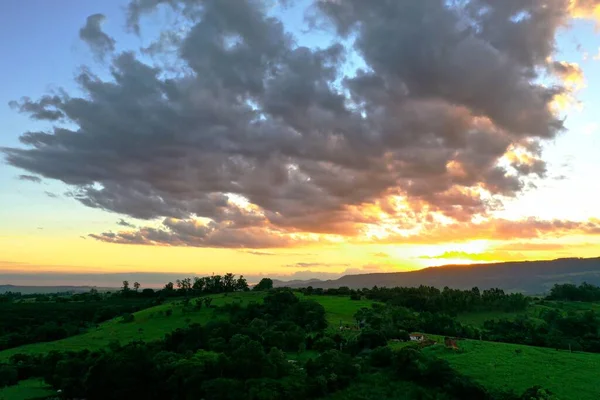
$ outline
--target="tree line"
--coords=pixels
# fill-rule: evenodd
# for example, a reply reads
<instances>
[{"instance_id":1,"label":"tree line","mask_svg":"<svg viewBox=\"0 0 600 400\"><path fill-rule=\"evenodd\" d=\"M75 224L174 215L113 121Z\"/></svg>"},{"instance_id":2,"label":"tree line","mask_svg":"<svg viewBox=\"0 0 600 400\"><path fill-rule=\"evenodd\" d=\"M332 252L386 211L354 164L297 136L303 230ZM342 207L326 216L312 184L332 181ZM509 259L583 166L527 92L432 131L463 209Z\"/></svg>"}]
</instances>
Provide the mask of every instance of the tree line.
<instances>
[{"instance_id":1,"label":"tree line","mask_svg":"<svg viewBox=\"0 0 600 400\"><path fill-rule=\"evenodd\" d=\"M326 289L307 287L298 290L307 295L337 295L348 296L352 299L356 300L363 297L372 300L409 308L421 312L443 312L452 315L462 312L489 311L498 311L513 312L525 310L531 302L531 298L520 293L506 293L501 289L494 288L481 291L476 287L469 290L452 289L447 287L441 290L434 287L422 285L418 287L398 287L390 288L374 286L370 289L352 289L345 287Z\"/></svg>"}]
</instances>

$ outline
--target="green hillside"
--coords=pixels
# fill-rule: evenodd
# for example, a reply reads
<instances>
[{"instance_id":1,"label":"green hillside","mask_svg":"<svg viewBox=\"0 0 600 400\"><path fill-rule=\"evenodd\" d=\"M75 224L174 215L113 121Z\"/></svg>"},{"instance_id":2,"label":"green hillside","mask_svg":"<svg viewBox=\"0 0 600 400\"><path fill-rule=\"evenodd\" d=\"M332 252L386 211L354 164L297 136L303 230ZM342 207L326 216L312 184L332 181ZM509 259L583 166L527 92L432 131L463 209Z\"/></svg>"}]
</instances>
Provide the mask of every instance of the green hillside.
<instances>
[{"instance_id":1,"label":"green hillside","mask_svg":"<svg viewBox=\"0 0 600 400\"><path fill-rule=\"evenodd\" d=\"M160 339L177 328L182 328L192 323L204 323L212 319L221 318L215 309L203 307L199 310L186 311L179 300L166 303L162 305L146 309L135 313L133 322L123 323L119 317L101 324L98 328L83 334L52 342L37 343L10 349L0 352L0 360L5 360L14 354L22 353L29 354L36 354L45 353L53 350L60 351L77 351L85 349L92 350L102 348L114 341L125 343L136 340L152 341ZM239 302L243 304L247 304L253 301L260 301L265 294L259 292L247 292L243 293L213 295L213 305L219 306L230 303Z\"/></svg>"},{"instance_id":2,"label":"green hillside","mask_svg":"<svg viewBox=\"0 0 600 400\"><path fill-rule=\"evenodd\" d=\"M488 388L522 390L537 384L549 389L561 400L597 400L600 396L600 389L595 383L600 377L600 355L589 353L572 353L551 349L501 343L483 342L469 340L459 341L460 351L449 350L440 345L430 347L424 350L450 362L451 366L466 375L474 379Z\"/></svg>"},{"instance_id":3,"label":"green hillside","mask_svg":"<svg viewBox=\"0 0 600 400\"><path fill-rule=\"evenodd\" d=\"M86 333L53 342L36 343L6 350L0 352L0 360L5 360L17 353L34 354L46 353L54 350L59 351L77 351L85 349L92 350L102 348L114 341L125 343L136 340L152 341L160 339L177 328L182 328L192 323L204 323L212 319L221 318L217 310L204 307L199 310L186 311L179 300L140 311L134 314L134 322L124 323L118 318L104 323ZM362 307L369 307L373 302L364 300L352 301L345 297L321 296L307 296L299 295L303 298L314 300L323 305L327 312L326 317L331 326L337 326L341 320L345 323L352 323L354 314ZM210 295L213 299L212 305L217 306L237 302L245 304L255 301L260 301L265 294L261 292L241 292L241 293ZM169 309L172 315L167 315Z\"/></svg>"}]
</instances>

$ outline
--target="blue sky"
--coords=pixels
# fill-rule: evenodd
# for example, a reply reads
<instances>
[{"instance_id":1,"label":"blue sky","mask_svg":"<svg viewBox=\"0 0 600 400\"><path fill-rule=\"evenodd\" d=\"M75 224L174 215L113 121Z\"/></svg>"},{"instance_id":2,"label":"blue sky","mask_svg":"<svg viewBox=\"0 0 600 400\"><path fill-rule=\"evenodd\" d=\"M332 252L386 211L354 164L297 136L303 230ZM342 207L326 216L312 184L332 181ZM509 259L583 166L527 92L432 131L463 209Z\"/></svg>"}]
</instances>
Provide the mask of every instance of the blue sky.
<instances>
[{"instance_id":1,"label":"blue sky","mask_svg":"<svg viewBox=\"0 0 600 400\"><path fill-rule=\"evenodd\" d=\"M95 61L87 46L77 36L89 15L101 12L108 18L102 29L117 40L117 50L138 49L148 45L153 37L164 27L164 20L158 16L146 18L141 37L125 32L125 19L124 10L128 0L108 0L101 2L70 0L5 0L0 2L0 36L4 38L0 43L0 72L2 87L0 91L0 147L20 147L18 136L27 131L48 129L48 124L33 121L9 107L8 102L27 96L35 99L53 89L63 88L72 93L77 91L73 78L77 68L83 65L90 65L94 71L107 71L107 65ZM595 23L588 20L574 20L571 28L561 32L558 38L555 60L580 64L585 74L586 85L575 93L582 106L569 108L565 113L567 131L552 142L545 144L544 158L549 164L550 179L540 182L537 189L527 191L514 200L506 203L506 209L498 215L515 219L532 216L546 219L583 220L600 217L595 179L600 173L600 115L600 60L593 59L600 53L600 37ZM20 254L39 251L30 244L47 239L67 239L72 243L82 235L119 229L117 222L121 215L86 207L63 194L70 188L60 182L46 180L40 184L17 180L18 176L25 172L4 164L0 164L0 247L12 244L24 246ZM320 31L305 32L302 9L309 2L305 0L279 14L285 25L298 38L299 44L310 46L326 46L332 39ZM357 256L365 259L366 249ZM355 54L354 63L361 62ZM13 241L1 241L3 237ZM49 197L47 192L58 196Z\"/></svg>"}]
</instances>

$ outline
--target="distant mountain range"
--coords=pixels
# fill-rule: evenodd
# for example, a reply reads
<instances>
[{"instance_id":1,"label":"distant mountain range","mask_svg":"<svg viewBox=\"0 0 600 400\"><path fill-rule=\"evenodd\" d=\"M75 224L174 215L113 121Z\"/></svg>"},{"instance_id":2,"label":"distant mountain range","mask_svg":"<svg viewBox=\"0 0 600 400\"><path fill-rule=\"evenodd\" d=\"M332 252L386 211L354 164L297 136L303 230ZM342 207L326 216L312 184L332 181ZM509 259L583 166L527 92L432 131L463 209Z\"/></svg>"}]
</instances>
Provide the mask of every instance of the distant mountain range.
<instances>
[{"instance_id":1,"label":"distant mountain range","mask_svg":"<svg viewBox=\"0 0 600 400\"><path fill-rule=\"evenodd\" d=\"M586 282L600 286L600 258L583 259L579 258L566 258L546 261L510 262L502 263L466 265L450 265L407 272L362 274L358 275L347 275L335 280L321 280L315 279L304 281L274 281L274 285L280 287L284 286L297 288L311 286L315 288L334 288L346 286L352 288L393 287L399 286L412 287L423 285L441 288L446 286L459 289L469 289L476 286L481 289L498 288L513 292L520 292L530 294L541 294L547 292L555 283L573 283L577 284Z\"/></svg>"},{"instance_id":2,"label":"distant mountain range","mask_svg":"<svg viewBox=\"0 0 600 400\"><path fill-rule=\"evenodd\" d=\"M0 294L11 292L15 293L18 292L22 294L39 294L62 293L80 293L89 292L93 288L94 288L101 292L118 290L118 288L105 288L90 286L29 286L7 285L0 285Z\"/></svg>"}]
</instances>

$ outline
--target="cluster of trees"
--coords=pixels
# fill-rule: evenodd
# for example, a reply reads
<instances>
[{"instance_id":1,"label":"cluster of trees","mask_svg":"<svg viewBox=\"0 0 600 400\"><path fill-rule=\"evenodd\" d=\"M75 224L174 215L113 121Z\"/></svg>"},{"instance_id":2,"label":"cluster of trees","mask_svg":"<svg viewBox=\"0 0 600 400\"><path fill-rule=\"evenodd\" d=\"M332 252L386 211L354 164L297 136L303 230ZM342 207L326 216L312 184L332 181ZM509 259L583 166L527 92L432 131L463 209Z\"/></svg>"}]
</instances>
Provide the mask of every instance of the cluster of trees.
<instances>
[{"instance_id":1,"label":"cluster of trees","mask_svg":"<svg viewBox=\"0 0 600 400\"><path fill-rule=\"evenodd\" d=\"M479 339L482 333L479 329L469 326L463 325L454 318L445 313L415 312L405 307L388 304L384 305L375 303L371 308L361 308L355 315L355 319L358 325L364 326L361 334L367 332L373 332L382 337L385 342L392 339L408 340L408 332L417 331L450 336Z\"/></svg>"},{"instance_id":2,"label":"cluster of trees","mask_svg":"<svg viewBox=\"0 0 600 400\"><path fill-rule=\"evenodd\" d=\"M307 295L340 295L349 296L353 299L359 299L363 297L374 300L408 308L421 312L442 312L454 315L460 312L487 311L501 311L512 312L525 310L531 302L530 298L520 293L506 293L501 289L490 289L481 291L476 287L470 290L451 289L446 287L442 290L432 287L423 285L418 287L408 287L378 288L354 290L347 287L343 287L332 289L316 289L309 287L300 290Z\"/></svg>"},{"instance_id":3,"label":"cluster of trees","mask_svg":"<svg viewBox=\"0 0 600 400\"><path fill-rule=\"evenodd\" d=\"M600 287L586 283L583 283L579 286L572 284L558 284L554 285L546 299L549 300L574 301L580 301L587 302L600 301Z\"/></svg>"},{"instance_id":4,"label":"cluster of trees","mask_svg":"<svg viewBox=\"0 0 600 400\"><path fill-rule=\"evenodd\" d=\"M120 295L127 297L164 297L187 296L199 296L208 294L227 293L238 291L245 291L249 290L249 286L242 274L238 277L230 272L224 275L215 275L204 277L185 278L176 280L175 283L169 282L160 290L147 289L139 290L141 286L138 282L133 282L133 290L129 281L123 281Z\"/></svg>"},{"instance_id":5,"label":"cluster of trees","mask_svg":"<svg viewBox=\"0 0 600 400\"><path fill-rule=\"evenodd\" d=\"M548 309L540 313L540 317L534 319L525 315L519 316L513 320L502 319L486 321L484 325L484 337L488 340L562 349L600 353L600 318L596 312L592 311L566 313L558 309Z\"/></svg>"},{"instance_id":6,"label":"cluster of trees","mask_svg":"<svg viewBox=\"0 0 600 400\"><path fill-rule=\"evenodd\" d=\"M54 352L39 356L20 354L11 357L10 363L0 366L0 385L34 377L42 377L65 398L110 399L137 398L151 399L262 400L300 400L330 397L347 389L351 393L353 383L370 376L385 376L389 382L410 382L422 398L493 400L549 399L544 392L534 387L522 396L507 392L492 393L455 371L446 362L411 348L392 352L374 329L362 331L356 339L326 332L325 311L321 305L309 300L300 301L290 290L273 290L266 295L262 303L252 303L247 307L231 304L217 308L226 318L213 320L202 326L195 324L167 335L163 340L151 343L135 342L122 346L116 343L103 350L62 353ZM302 354L306 349L318 353L304 362L290 362L286 353ZM380 399L374 387L373 394L359 397L363 399Z\"/></svg>"},{"instance_id":7,"label":"cluster of trees","mask_svg":"<svg viewBox=\"0 0 600 400\"><path fill-rule=\"evenodd\" d=\"M126 314L130 314L153 305L155 302L143 299L125 299L118 296L110 296L98 300L61 302L63 301L33 302L8 302L0 303L0 350L16 347L31 343L52 341L79 334L101 322Z\"/></svg>"}]
</instances>

